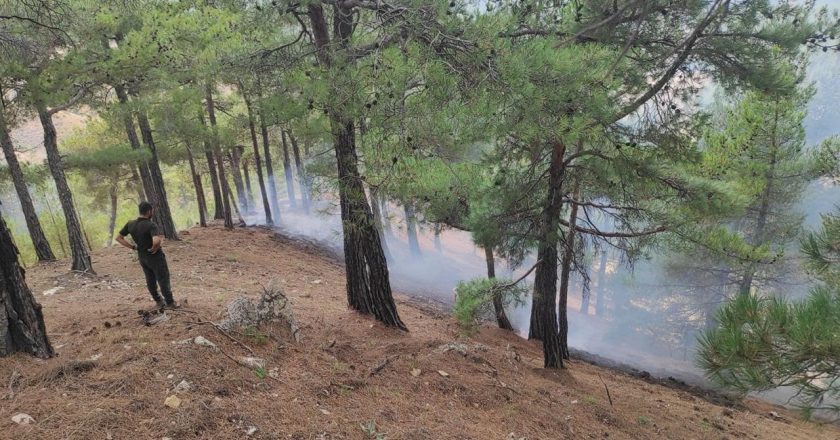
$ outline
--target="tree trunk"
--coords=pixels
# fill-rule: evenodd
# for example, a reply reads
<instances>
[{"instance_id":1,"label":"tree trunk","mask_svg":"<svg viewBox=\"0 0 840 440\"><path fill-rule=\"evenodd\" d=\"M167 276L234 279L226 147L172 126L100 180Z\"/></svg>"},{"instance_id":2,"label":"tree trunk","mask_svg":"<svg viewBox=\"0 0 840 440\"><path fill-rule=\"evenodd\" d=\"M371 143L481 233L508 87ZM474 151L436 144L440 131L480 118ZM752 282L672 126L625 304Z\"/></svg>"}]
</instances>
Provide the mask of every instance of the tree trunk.
<instances>
[{"instance_id":1,"label":"tree trunk","mask_svg":"<svg viewBox=\"0 0 840 440\"><path fill-rule=\"evenodd\" d=\"M295 164L298 177L298 182L301 195L301 201L304 211L308 215L310 212L310 197L308 183L297 140L289 130L288 135L292 146Z\"/></svg>"},{"instance_id":2,"label":"tree trunk","mask_svg":"<svg viewBox=\"0 0 840 440\"><path fill-rule=\"evenodd\" d=\"M131 112L127 109L129 102L129 98L124 86L119 84L114 86L118 99L122 107L121 111L123 112L122 116L125 129L131 148L135 150L141 150L142 146L136 132ZM148 161L141 161L137 167L143 187L145 197L141 197L141 201L143 200L152 201L156 200L156 189L149 168Z\"/></svg>"},{"instance_id":3,"label":"tree trunk","mask_svg":"<svg viewBox=\"0 0 840 440\"><path fill-rule=\"evenodd\" d=\"M764 177L766 181L764 189L761 196L759 210L756 222L755 232L748 242L752 247L760 246L765 240L765 232L767 220L770 213L770 206L772 195L772 188L775 178L777 149L778 149L777 141L778 121L779 117L778 102L774 108L774 117L771 132L770 162ZM739 294L745 296L750 295L754 278L756 271L756 263L749 263L745 271L742 280L739 286Z\"/></svg>"},{"instance_id":4,"label":"tree trunk","mask_svg":"<svg viewBox=\"0 0 840 440\"><path fill-rule=\"evenodd\" d=\"M281 218L278 195L277 192L269 141L269 136L265 118L264 111L260 107L260 128L262 137L266 170L266 179L268 183L268 191L271 208L271 211L276 221L279 222Z\"/></svg>"},{"instance_id":5,"label":"tree trunk","mask_svg":"<svg viewBox=\"0 0 840 440\"><path fill-rule=\"evenodd\" d=\"M253 191L251 183L250 171L248 158L243 156L245 151L244 146L237 146L238 152L240 157L240 161L242 169L246 195L247 203L250 208L249 212L253 212L256 208L255 203L254 205Z\"/></svg>"},{"instance_id":6,"label":"tree trunk","mask_svg":"<svg viewBox=\"0 0 840 440\"><path fill-rule=\"evenodd\" d=\"M532 332L534 323L538 325L536 336L543 341L544 357L544 368L563 368L563 353L557 321L557 277L558 255L557 245L558 241L559 218L562 213L562 185L564 173L563 162L563 157L565 153L565 146L558 142L553 148L549 172L549 179L546 198L542 214L542 224L540 228L538 240L538 265L536 269L533 295L534 303L532 313Z\"/></svg>"},{"instance_id":7,"label":"tree trunk","mask_svg":"<svg viewBox=\"0 0 840 440\"><path fill-rule=\"evenodd\" d=\"M186 147L189 165L196 194L196 200L198 205L199 217L199 223L201 227L207 227L206 217L207 209L203 186L201 178L196 169L194 157L189 146Z\"/></svg>"},{"instance_id":8,"label":"tree trunk","mask_svg":"<svg viewBox=\"0 0 840 440\"><path fill-rule=\"evenodd\" d=\"M214 199L214 220L224 219L224 209L223 205L221 185L219 181L216 162L213 151L213 148L210 141L205 137L203 143L205 156L208 166L211 183L211 187ZM207 125L203 113L199 113L198 118L202 126L207 127Z\"/></svg>"},{"instance_id":9,"label":"tree trunk","mask_svg":"<svg viewBox=\"0 0 840 440\"><path fill-rule=\"evenodd\" d=\"M106 243L107 247L111 247L113 243L114 236L115 230L117 213L118 205L118 196L117 183L113 182L109 189L110 207L109 225L109 229L108 238Z\"/></svg>"},{"instance_id":10,"label":"tree trunk","mask_svg":"<svg viewBox=\"0 0 840 440\"><path fill-rule=\"evenodd\" d=\"M421 255L421 252L417 232L416 218L412 202L406 202L404 205L407 229L407 238L410 252L412 256L417 257Z\"/></svg>"},{"instance_id":11,"label":"tree trunk","mask_svg":"<svg viewBox=\"0 0 840 440\"><path fill-rule=\"evenodd\" d=\"M371 210L364 192L363 181L359 172L355 140L355 129L353 120L329 110L337 164L339 196L342 217L348 300L350 307L362 313L371 314L386 325L408 330L397 312L391 289L387 264L378 232L375 228ZM331 61L328 26L320 3L308 4L308 16L310 20L318 59L324 68L329 68ZM334 27L338 42L346 46L353 28L353 8L340 3L336 8Z\"/></svg>"},{"instance_id":12,"label":"tree trunk","mask_svg":"<svg viewBox=\"0 0 840 440\"><path fill-rule=\"evenodd\" d=\"M151 126L147 116L142 110L136 113L142 140L151 153L151 158L148 162L149 170L155 190L156 199L151 202L155 206L154 213L154 218L155 222L161 229L165 237L170 240L179 240L177 232L172 216L165 187L164 181L152 132Z\"/></svg>"},{"instance_id":13,"label":"tree trunk","mask_svg":"<svg viewBox=\"0 0 840 440\"><path fill-rule=\"evenodd\" d=\"M231 165L231 172L234 184L239 205L243 211L248 212L249 210L245 193L245 189L241 173L241 164L237 145L236 147L235 145L228 153L227 157Z\"/></svg>"},{"instance_id":14,"label":"tree trunk","mask_svg":"<svg viewBox=\"0 0 840 440\"><path fill-rule=\"evenodd\" d=\"M233 224L230 200L229 201L230 190L225 171L223 157L219 143L218 130L216 123L214 104L212 94L212 85L208 82L205 86L205 90L206 108L211 128L211 142L218 169L218 176L222 194L221 193L225 229L233 229Z\"/></svg>"},{"instance_id":15,"label":"tree trunk","mask_svg":"<svg viewBox=\"0 0 840 440\"><path fill-rule=\"evenodd\" d=\"M281 141L283 153L284 167L284 174L286 183L287 195L290 201L291 208L297 208L297 203L295 198L294 179L287 142L287 134L285 130L281 130Z\"/></svg>"},{"instance_id":16,"label":"tree trunk","mask_svg":"<svg viewBox=\"0 0 840 440\"><path fill-rule=\"evenodd\" d=\"M24 175L15 153L14 148L5 119L4 109L0 109L0 142L13 183L18 197L32 243L37 257L39 261L51 261L55 260L55 256L52 250L40 223L38 216L27 187Z\"/></svg>"},{"instance_id":17,"label":"tree trunk","mask_svg":"<svg viewBox=\"0 0 840 440\"><path fill-rule=\"evenodd\" d=\"M378 199L372 200L372 203L379 203L380 207L381 216L383 229L386 234L390 236L393 234L391 223L389 220L389 215L387 201L385 196L383 193L379 193Z\"/></svg>"},{"instance_id":18,"label":"tree trunk","mask_svg":"<svg viewBox=\"0 0 840 440\"><path fill-rule=\"evenodd\" d=\"M381 213L377 201L376 203L378 189L374 187L369 186L370 202L371 210L377 231L379 233L382 245L386 258L392 258L386 241L384 236Z\"/></svg>"},{"instance_id":19,"label":"tree trunk","mask_svg":"<svg viewBox=\"0 0 840 440\"><path fill-rule=\"evenodd\" d=\"M436 250L440 253L442 252L441 229L440 223L436 223L433 225L434 239L434 246Z\"/></svg>"},{"instance_id":20,"label":"tree trunk","mask_svg":"<svg viewBox=\"0 0 840 440\"><path fill-rule=\"evenodd\" d=\"M568 292L571 269L574 256L574 250L575 230L578 212L578 205L573 203L571 207L569 221L569 227L565 238L564 249L560 281L559 313L558 318L559 332L562 355L564 359L569 359L570 355L568 345ZM575 181L572 193L579 200L579 184Z\"/></svg>"},{"instance_id":21,"label":"tree trunk","mask_svg":"<svg viewBox=\"0 0 840 440\"><path fill-rule=\"evenodd\" d=\"M50 358L54 353L48 338L41 307L35 300L25 281L25 270L20 266L18 251L0 210L0 357L8 356L16 352L25 352L40 358Z\"/></svg>"},{"instance_id":22,"label":"tree trunk","mask_svg":"<svg viewBox=\"0 0 840 440\"><path fill-rule=\"evenodd\" d=\"M499 328L512 331L513 329L512 325L506 315L503 302L500 294L496 294L493 299L493 303L497 324ZM495 260L492 247L490 246L485 246L484 248L488 279L495 279L496 276L495 271Z\"/></svg>"},{"instance_id":23,"label":"tree trunk","mask_svg":"<svg viewBox=\"0 0 840 440\"><path fill-rule=\"evenodd\" d=\"M272 212L269 198L267 192L262 170L262 163L260 155L258 139L256 133L254 117L252 107L244 88L240 82L240 90L245 101L248 118L250 136L251 136L253 151L254 155L255 169L262 199L265 216L266 225L273 226ZM267 146L267 131L263 140Z\"/></svg>"},{"instance_id":24,"label":"tree trunk","mask_svg":"<svg viewBox=\"0 0 840 440\"><path fill-rule=\"evenodd\" d=\"M130 167L131 169L132 175L131 179L133 183L134 188L137 193L137 204L147 199L143 185L142 180L139 173L139 167L136 165Z\"/></svg>"},{"instance_id":25,"label":"tree trunk","mask_svg":"<svg viewBox=\"0 0 840 440\"><path fill-rule=\"evenodd\" d=\"M608 258L608 253L602 249L600 258L598 276L598 291L596 299L595 314L602 317L606 314L606 279L607 278L606 269Z\"/></svg>"},{"instance_id":26,"label":"tree trunk","mask_svg":"<svg viewBox=\"0 0 840 440\"><path fill-rule=\"evenodd\" d=\"M80 223L75 208L71 191L67 182L57 143L57 135L52 119L44 103L36 100L36 107L44 133L44 146L46 151L48 166L54 180L59 199L64 215L72 259L71 269L75 271L94 273L88 248L85 243Z\"/></svg>"}]
</instances>

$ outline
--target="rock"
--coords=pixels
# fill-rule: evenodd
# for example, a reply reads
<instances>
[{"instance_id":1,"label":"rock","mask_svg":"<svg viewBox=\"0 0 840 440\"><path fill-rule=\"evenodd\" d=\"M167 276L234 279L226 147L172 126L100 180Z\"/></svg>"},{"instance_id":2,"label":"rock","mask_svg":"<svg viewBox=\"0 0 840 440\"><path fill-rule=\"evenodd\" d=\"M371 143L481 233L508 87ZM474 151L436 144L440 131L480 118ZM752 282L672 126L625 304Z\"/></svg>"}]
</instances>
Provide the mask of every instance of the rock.
<instances>
[{"instance_id":1,"label":"rock","mask_svg":"<svg viewBox=\"0 0 840 440\"><path fill-rule=\"evenodd\" d=\"M320 412L325 415L331 415L331 412L325 409L320 409Z\"/></svg>"},{"instance_id":2,"label":"rock","mask_svg":"<svg viewBox=\"0 0 840 440\"><path fill-rule=\"evenodd\" d=\"M95 361L101 358L102 356L102 354L100 353L98 353L93 355L88 359L91 361Z\"/></svg>"},{"instance_id":3,"label":"rock","mask_svg":"<svg viewBox=\"0 0 840 440\"><path fill-rule=\"evenodd\" d=\"M169 395L164 401L164 405L170 408L174 409L178 409L180 406L182 402L180 398L179 398L175 395Z\"/></svg>"},{"instance_id":4,"label":"rock","mask_svg":"<svg viewBox=\"0 0 840 440\"><path fill-rule=\"evenodd\" d=\"M317 279L312 281L312 284L320 284L324 281L320 279Z\"/></svg>"},{"instance_id":5,"label":"rock","mask_svg":"<svg viewBox=\"0 0 840 440\"><path fill-rule=\"evenodd\" d=\"M176 393L182 393L192 391L193 387L188 381L184 380L183 380L177 384L172 390Z\"/></svg>"},{"instance_id":6,"label":"rock","mask_svg":"<svg viewBox=\"0 0 840 440\"><path fill-rule=\"evenodd\" d=\"M443 377L448 377L450 376L449 373L446 372L442 370L438 370L438 374Z\"/></svg>"},{"instance_id":7,"label":"rock","mask_svg":"<svg viewBox=\"0 0 840 440\"><path fill-rule=\"evenodd\" d=\"M270 370L269 370L268 374L271 378L279 380L280 377L279 372L279 368L274 368Z\"/></svg>"},{"instance_id":8,"label":"rock","mask_svg":"<svg viewBox=\"0 0 840 440\"><path fill-rule=\"evenodd\" d=\"M193 340L194 344L211 348L215 350L218 350L218 348L214 343L202 336L196 336Z\"/></svg>"},{"instance_id":9,"label":"rock","mask_svg":"<svg viewBox=\"0 0 840 440\"><path fill-rule=\"evenodd\" d=\"M410 376L416 377L420 376L422 374L422 370L418 368L414 368L416 369L412 369L410 373L412 375Z\"/></svg>"},{"instance_id":10,"label":"rock","mask_svg":"<svg viewBox=\"0 0 840 440\"><path fill-rule=\"evenodd\" d=\"M266 365L266 361L264 359L256 357L239 357L238 362L242 365L254 369L264 369Z\"/></svg>"},{"instance_id":11,"label":"rock","mask_svg":"<svg viewBox=\"0 0 840 440\"><path fill-rule=\"evenodd\" d=\"M41 294L44 296L51 296L55 294L64 289L64 287L62 286L58 286L50 289L46 290Z\"/></svg>"},{"instance_id":12,"label":"rock","mask_svg":"<svg viewBox=\"0 0 840 440\"><path fill-rule=\"evenodd\" d=\"M25 425L34 424L35 422L34 418L29 415L25 413L19 413L15 415L10 419L15 423L19 425Z\"/></svg>"}]
</instances>

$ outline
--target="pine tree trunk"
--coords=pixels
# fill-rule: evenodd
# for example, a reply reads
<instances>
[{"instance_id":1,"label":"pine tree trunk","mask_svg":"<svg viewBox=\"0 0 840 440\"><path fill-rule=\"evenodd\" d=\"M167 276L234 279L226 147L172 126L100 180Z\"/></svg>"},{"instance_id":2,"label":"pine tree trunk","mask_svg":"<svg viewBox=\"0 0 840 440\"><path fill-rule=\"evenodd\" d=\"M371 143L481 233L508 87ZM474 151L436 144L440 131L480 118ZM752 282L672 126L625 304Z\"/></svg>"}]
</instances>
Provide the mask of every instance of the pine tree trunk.
<instances>
[{"instance_id":1,"label":"pine tree trunk","mask_svg":"<svg viewBox=\"0 0 840 440\"><path fill-rule=\"evenodd\" d=\"M231 173L236 191L237 198L239 203L238 205L243 211L248 212L249 210L247 203L247 198L245 194L245 188L241 173L241 164L238 149L235 145L228 153L227 157L230 162Z\"/></svg>"},{"instance_id":2,"label":"pine tree trunk","mask_svg":"<svg viewBox=\"0 0 840 440\"><path fill-rule=\"evenodd\" d=\"M38 216L27 187L24 175L15 153L13 144L9 134L9 130L5 120L5 115L0 108L0 142L6 161L21 207L32 243L37 257L39 261L51 261L55 260L55 256L41 226Z\"/></svg>"},{"instance_id":3,"label":"pine tree trunk","mask_svg":"<svg viewBox=\"0 0 840 440\"><path fill-rule=\"evenodd\" d=\"M410 252L412 256L417 257L421 255L421 253L417 232L416 218L412 202L404 203L404 207L407 229L407 238Z\"/></svg>"},{"instance_id":4,"label":"pine tree trunk","mask_svg":"<svg viewBox=\"0 0 840 440\"><path fill-rule=\"evenodd\" d=\"M434 235L433 240L435 249L440 253L442 252L441 229L441 227L439 223L435 223L433 227L433 231Z\"/></svg>"},{"instance_id":5,"label":"pine tree trunk","mask_svg":"<svg viewBox=\"0 0 840 440\"><path fill-rule=\"evenodd\" d=\"M59 199L65 218L65 222L72 259L71 269L75 271L94 273L88 248L84 240L82 229L75 208L71 191L66 178L57 143L57 135L51 116L42 101L36 101L36 107L44 133L44 146L46 151L48 166L54 180Z\"/></svg>"},{"instance_id":6,"label":"pine tree trunk","mask_svg":"<svg viewBox=\"0 0 840 440\"><path fill-rule=\"evenodd\" d=\"M130 147L134 150L141 150L142 146L136 132L133 120L132 113L128 110L129 98L127 91L123 85L119 84L114 86L115 91L121 106L122 116L124 126L129 142ZM144 200L154 202L157 198L155 185L150 173L148 161L142 161L136 165L142 183L144 195L140 201Z\"/></svg>"},{"instance_id":7,"label":"pine tree trunk","mask_svg":"<svg viewBox=\"0 0 840 440\"><path fill-rule=\"evenodd\" d=\"M289 139L291 142L298 179L299 188L301 193L301 201L304 211L308 215L310 212L310 197L307 179L297 140L290 131L288 133Z\"/></svg>"},{"instance_id":8,"label":"pine tree trunk","mask_svg":"<svg viewBox=\"0 0 840 440\"><path fill-rule=\"evenodd\" d=\"M371 209L366 198L362 179L358 169L358 160L355 141L355 128L353 120L333 111L329 111L334 142L338 176L338 185L342 219L348 300L350 307L362 313L371 314L386 325L407 330L397 312L390 285L388 268L379 235L374 225ZM307 6L318 59L324 68L329 68L331 61L329 31L322 7L318 2ZM353 28L353 8L342 4L336 6L333 27L338 42L347 45Z\"/></svg>"},{"instance_id":9,"label":"pine tree trunk","mask_svg":"<svg viewBox=\"0 0 840 440\"><path fill-rule=\"evenodd\" d=\"M389 214L387 201L385 196L383 193L379 193L378 199L372 200L372 203L378 203L380 207L381 216L383 229L385 233L390 236L393 234L391 223L389 220Z\"/></svg>"},{"instance_id":10,"label":"pine tree trunk","mask_svg":"<svg viewBox=\"0 0 840 440\"><path fill-rule=\"evenodd\" d=\"M266 124L265 117L263 110L260 107L260 127L263 143L266 172L266 178L268 185L268 191L271 208L274 219L278 222L281 220L281 216L274 172L271 153L270 149L268 129Z\"/></svg>"},{"instance_id":11,"label":"pine tree trunk","mask_svg":"<svg viewBox=\"0 0 840 440\"><path fill-rule=\"evenodd\" d=\"M601 317L605 316L606 308L606 269L608 257L608 253L602 249L599 263L597 287L598 288L595 309L595 315Z\"/></svg>"},{"instance_id":12,"label":"pine tree trunk","mask_svg":"<svg viewBox=\"0 0 840 440\"><path fill-rule=\"evenodd\" d=\"M284 167L284 171L287 193L292 208L296 208L297 204L295 196L294 179L287 142L287 134L285 130L281 130L281 141L283 153Z\"/></svg>"},{"instance_id":13,"label":"pine tree trunk","mask_svg":"<svg viewBox=\"0 0 840 440\"><path fill-rule=\"evenodd\" d=\"M224 211L221 186L219 181L216 162L213 151L213 148L210 141L205 138L203 142L205 156L208 166L214 200L214 219L217 220L224 219ZM199 113L198 118L202 126L206 128L207 125L203 113Z\"/></svg>"},{"instance_id":14,"label":"pine tree trunk","mask_svg":"<svg viewBox=\"0 0 840 440\"><path fill-rule=\"evenodd\" d=\"M248 118L250 136L251 136L255 164L254 166L257 176L258 183L263 203L263 207L265 215L266 225L273 226L273 222L270 201L267 193L265 181L262 170L262 161L260 156L259 145L256 133L254 117L251 104L240 82L240 90L245 101ZM264 141L265 140L267 146L267 132Z\"/></svg>"},{"instance_id":15,"label":"pine tree trunk","mask_svg":"<svg viewBox=\"0 0 840 440\"><path fill-rule=\"evenodd\" d=\"M538 265L536 269L534 287L534 307L538 309L532 312L532 324L534 313L537 317L536 321L540 325L539 336L543 342L545 368L563 368L563 352L557 320L557 293L558 239L559 219L562 212L562 185L564 173L563 164L563 157L565 153L565 145L557 143L553 148L549 173L549 179L546 198L542 214L542 223L539 234L538 245Z\"/></svg>"},{"instance_id":16,"label":"pine tree trunk","mask_svg":"<svg viewBox=\"0 0 840 440\"><path fill-rule=\"evenodd\" d=\"M137 204L147 199L143 185L142 180L139 174L138 166L131 166L132 178L133 186L137 193Z\"/></svg>"},{"instance_id":17,"label":"pine tree trunk","mask_svg":"<svg viewBox=\"0 0 840 440\"><path fill-rule=\"evenodd\" d=\"M239 153L245 187L247 203L250 208L249 212L253 212L256 208L255 203L254 205L253 191L251 183L250 171L249 162L248 158L243 156L245 151L243 146L237 146Z\"/></svg>"},{"instance_id":18,"label":"pine tree trunk","mask_svg":"<svg viewBox=\"0 0 840 440\"><path fill-rule=\"evenodd\" d=\"M391 255L386 241L384 235L381 213L377 201L376 203L378 189L369 186L370 202L371 210L377 231L379 234L382 245L386 258L390 259Z\"/></svg>"},{"instance_id":19,"label":"pine tree trunk","mask_svg":"<svg viewBox=\"0 0 840 440\"><path fill-rule=\"evenodd\" d=\"M493 303L497 324L499 328L512 331L513 328L506 314L501 296L497 293L493 299ZM496 276L495 271L495 260L492 247L490 246L485 246L484 248L488 279L495 279Z\"/></svg>"},{"instance_id":20,"label":"pine tree trunk","mask_svg":"<svg viewBox=\"0 0 840 440\"><path fill-rule=\"evenodd\" d=\"M222 194L222 203L225 229L233 229L233 223L231 210L230 195L230 190L225 171L223 157L219 143L218 132L215 115L215 109L212 94L212 85L208 82L205 86L205 90L206 108L211 128L211 142L218 169L218 176Z\"/></svg>"},{"instance_id":21,"label":"pine tree trunk","mask_svg":"<svg viewBox=\"0 0 840 440\"><path fill-rule=\"evenodd\" d=\"M111 247L113 243L114 236L115 230L117 213L118 205L118 199L117 184L113 183L109 189L110 208L109 225L109 229L108 238L106 243L107 247Z\"/></svg>"},{"instance_id":22,"label":"pine tree trunk","mask_svg":"<svg viewBox=\"0 0 840 440\"><path fill-rule=\"evenodd\" d=\"M196 168L194 157L189 146L187 146L187 151L188 161L196 194L196 200L198 205L199 217L199 223L201 227L207 227L206 217L207 209L202 180Z\"/></svg>"},{"instance_id":23,"label":"pine tree trunk","mask_svg":"<svg viewBox=\"0 0 840 440\"><path fill-rule=\"evenodd\" d=\"M144 111L138 111L136 115L138 120L138 124L143 142L151 152L151 159L148 161L150 174L155 188L156 199L152 202L155 207L154 212L154 221L161 229L165 237L170 240L179 240L176 228L172 217L159 160L151 126L147 116Z\"/></svg>"},{"instance_id":24,"label":"pine tree trunk","mask_svg":"<svg viewBox=\"0 0 840 440\"><path fill-rule=\"evenodd\" d=\"M25 272L19 263L19 256L10 231L7 227L0 208L0 357L5 357L17 352L24 352L40 358L48 358L54 355L53 350L48 338L41 307L35 300L25 281Z\"/></svg>"},{"instance_id":25,"label":"pine tree trunk","mask_svg":"<svg viewBox=\"0 0 840 440\"><path fill-rule=\"evenodd\" d=\"M559 332L562 355L564 359L569 359L570 355L568 345L568 296L569 282L574 252L575 229L577 221L578 205L573 203L571 206L569 221L569 228L566 234L560 280L560 290L558 323L559 327ZM572 193L579 197L578 190L578 184L576 180Z\"/></svg>"}]
</instances>

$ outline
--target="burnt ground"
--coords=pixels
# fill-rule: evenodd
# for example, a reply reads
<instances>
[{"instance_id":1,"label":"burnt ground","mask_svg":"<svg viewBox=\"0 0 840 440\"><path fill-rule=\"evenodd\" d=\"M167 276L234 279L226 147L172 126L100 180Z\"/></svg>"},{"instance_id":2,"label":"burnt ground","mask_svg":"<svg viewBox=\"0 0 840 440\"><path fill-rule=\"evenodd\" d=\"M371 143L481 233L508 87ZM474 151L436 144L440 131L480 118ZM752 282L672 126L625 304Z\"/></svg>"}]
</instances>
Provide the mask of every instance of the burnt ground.
<instances>
[{"instance_id":1,"label":"burnt ground","mask_svg":"<svg viewBox=\"0 0 840 440\"><path fill-rule=\"evenodd\" d=\"M95 277L68 273L66 261L29 268L27 280L44 308L49 334L59 356L44 362L21 354L0 360L0 438L19 439L205 439L251 438L260 439L514 439L601 438L624 439L840 439L840 428L800 420L796 413L750 398L732 406L680 382L667 386L641 373L598 366L576 358L562 371L542 370L540 345L488 326L472 337L462 337L455 322L434 304L396 294L401 315L411 331L406 333L383 327L372 319L346 309L342 266L327 250L277 237L272 231L256 228L227 231L214 227L188 230L183 241L166 243L176 297L189 302L183 311L168 313L169 321L146 327L136 311L150 306L139 267L130 251L117 247L94 252ZM302 342L296 344L282 331L263 329L230 333L235 341L205 322L220 320L226 304L239 295L255 297L272 281L287 293L302 330ZM251 353L266 360L265 370L242 366L234 360ZM220 349L172 343L202 335ZM10 418L23 411L36 420L30 425L16 425ZM177 409L165 406L164 401L173 394L181 400ZM190 390L173 391L183 379L191 384ZM43 292L57 288L52 296Z\"/></svg>"}]
</instances>

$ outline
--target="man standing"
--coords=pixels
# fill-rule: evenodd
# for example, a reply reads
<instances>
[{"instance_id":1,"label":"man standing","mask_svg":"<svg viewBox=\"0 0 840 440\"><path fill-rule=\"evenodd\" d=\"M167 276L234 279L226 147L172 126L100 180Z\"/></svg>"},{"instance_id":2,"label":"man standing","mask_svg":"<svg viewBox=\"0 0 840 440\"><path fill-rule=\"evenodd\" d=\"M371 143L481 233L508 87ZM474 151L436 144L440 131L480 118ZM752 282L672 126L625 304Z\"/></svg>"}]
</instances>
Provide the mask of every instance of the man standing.
<instances>
[{"instance_id":1,"label":"man standing","mask_svg":"<svg viewBox=\"0 0 840 440\"><path fill-rule=\"evenodd\" d=\"M126 247L137 251L139 261L145 275L148 290L154 300L160 308L174 309L178 307L173 298L170 285L170 274L165 256L161 248L163 237L158 231L157 225L151 221L154 208L150 203L145 201L139 204L140 217L127 223L119 232L116 241ZM126 235L131 235L134 245L125 239ZM158 292L158 284L163 297Z\"/></svg>"}]
</instances>

